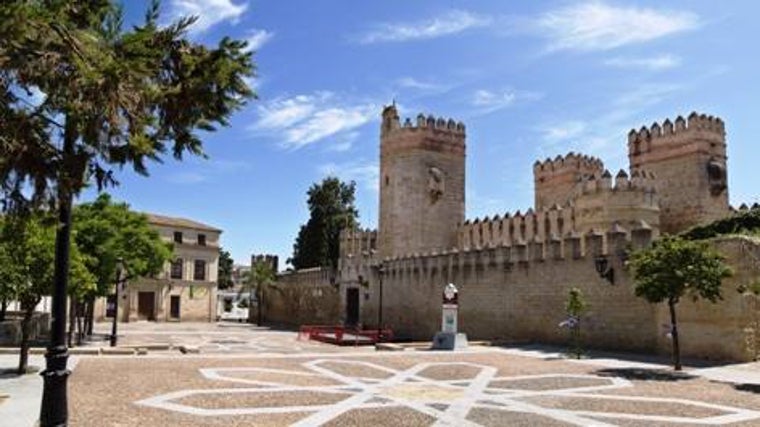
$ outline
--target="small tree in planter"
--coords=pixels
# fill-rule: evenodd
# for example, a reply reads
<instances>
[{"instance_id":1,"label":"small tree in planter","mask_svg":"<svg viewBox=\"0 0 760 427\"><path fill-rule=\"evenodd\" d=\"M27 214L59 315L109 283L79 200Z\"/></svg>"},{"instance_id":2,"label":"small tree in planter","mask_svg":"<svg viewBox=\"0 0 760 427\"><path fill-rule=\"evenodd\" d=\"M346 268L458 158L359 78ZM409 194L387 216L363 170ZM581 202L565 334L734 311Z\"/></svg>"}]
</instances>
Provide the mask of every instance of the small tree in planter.
<instances>
[{"instance_id":1,"label":"small tree in planter","mask_svg":"<svg viewBox=\"0 0 760 427\"><path fill-rule=\"evenodd\" d=\"M560 327L567 328L570 336L570 347L569 354L575 358L580 359L583 353L581 331L581 315L586 312L588 308L587 304L580 289L573 287L568 291L568 298L565 306L567 318L559 324Z\"/></svg>"}]
</instances>

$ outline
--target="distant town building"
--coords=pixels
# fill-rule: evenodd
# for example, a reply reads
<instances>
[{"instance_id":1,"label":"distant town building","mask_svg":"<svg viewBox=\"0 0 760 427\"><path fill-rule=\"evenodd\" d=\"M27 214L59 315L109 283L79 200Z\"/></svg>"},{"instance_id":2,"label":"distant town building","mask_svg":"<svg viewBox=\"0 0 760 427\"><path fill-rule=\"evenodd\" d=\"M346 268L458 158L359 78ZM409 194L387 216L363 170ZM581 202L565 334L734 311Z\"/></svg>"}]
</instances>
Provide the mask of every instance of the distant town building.
<instances>
[{"instance_id":1,"label":"distant town building","mask_svg":"<svg viewBox=\"0 0 760 427\"><path fill-rule=\"evenodd\" d=\"M217 316L217 287L219 252L219 237L223 230L189 219L171 217L147 213L148 221L159 232L162 239L173 244L173 255L171 261L167 263L163 271L155 277L138 279L128 282L120 296L119 307L119 321L214 321ZM101 321L107 317L106 303L102 300L96 308L96 315Z\"/></svg>"}]
</instances>

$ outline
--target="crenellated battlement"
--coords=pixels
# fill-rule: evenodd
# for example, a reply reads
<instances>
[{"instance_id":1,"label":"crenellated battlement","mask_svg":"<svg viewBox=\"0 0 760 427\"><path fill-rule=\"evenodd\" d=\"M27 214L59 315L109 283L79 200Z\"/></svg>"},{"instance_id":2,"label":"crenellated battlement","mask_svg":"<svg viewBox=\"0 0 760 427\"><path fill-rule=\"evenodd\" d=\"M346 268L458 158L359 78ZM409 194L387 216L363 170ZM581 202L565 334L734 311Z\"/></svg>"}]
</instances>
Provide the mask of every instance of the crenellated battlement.
<instances>
[{"instance_id":1,"label":"crenellated battlement","mask_svg":"<svg viewBox=\"0 0 760 427\"><path fill-rule=\"evenodd\" d=\"M725 143L725 126L723 121L719 118L709 115L692 112L686 119L679 115L672 123L669 118L661 123L655 122L649 127L643 126L638 130L632 128L628 135L629 155L634 156L653 151L661 147L690 143L700 140L723 144Z\"/></svg>"},{"instance_id":2,"label":"crenellated battlement","mask_svg":"<svg viewBox=\"0 0 760 427\"><path fill-rule=\"evenodd\" d=\"M385 108L382 114L383 119L382 136L392 132L403 131L409 131L413 132L426 131L446 132L458 135L465 135L465 125L460 121L456 121L452 118L438 117L419 113L414 121L410 118L405 118L402 125L394 104Z\"/></svg>"},{"instance_id":3,"label":"crenellated battlement","mask_svg":"<svg viewBox=\"0 0 760 427\"><path fill-rule=\"evenodd\" d=\"M573 199L577 229L583 232L592 229L605 229L616 223L628 228L633 228L638 221L644 221L653 227L655 235L659 235L660 221L660 213L659 200L656 188L657 181L654 174L645 170L634 170L630 176L622 169L613 177L608 169L599 177L593 176L586 179L579 185Z\"/></svg>"},{"instance_id":4,"label":"crenellated battlement","mask_svg":"<svg viewBox=\"0 0 760 427\"><path fill-rule=\"evenodd\" d=\"M575 195L576 198L586 195L604 193L637 192L644 194L656 191L656 178L653 173L643 170L634 170L630 176L622 169L617 173L613 179L611 172L605 168L603 173L598 177L594 175L584 178L577 187Z\"/></svg>"},{"instance_id":5,"label":"crenellated battlement","mask_svg":"<svg viewBox=\"0 0 760 427\"><path fill-rule=\"evenodd\" d=\"M554 237L561 236L575 228L574 208L568 204L563 207L556 205L538 212L528 209L524 214L519 211L512 214L507 213L503 216L497 215L491 218L488 217L465 221L458 229L457 233L458 249L463 250L504 245L520 244L538 239L544 241Z\"/></svg>"},{"instance_id":6,"label":"crenellated battlement","mask_svg":"<svg viewBox=\"0 0 760 427\"><path fill-rule=\"evenodd\" d=\"M279 266L279 258L277 255L265 254L261 254L257 255L251 255L251 266L254 266L258 264L263 264L268 266L273 272L277 273Z\"/></svg>"},{"instance_id":7,"label":"crenellated battlement","mask_svg":"<svg viewBox=\"0 0 760 427\"><path fill-rule=\"evenodd\" d=\"M634 171L630 176L622 169L613 177L609 170L604 170L599 176L593 175L585 177L577 184L564 205L555 204L538 210L528 209L525 213L517 212L465 221L458 229L457 234L458 249L463 249L516 244L523 242L541 241L546 242L572 231L582 234L592 229L604 229L618 223L625 227L634 227L637 221L643 220L653 228L655 235L659 235L659 206L655 188L655 177L652 173L642 170Z\"/></svg>"},{"instance_id":8,"label":"crenellated battlement","mask_svg":"<svg viewBox=\"0 0 760 427\"><path fill-rule=\"evenodd\" d=\"M423 272L438 268L492 268L510 271L518 266L530 268L531 264L547 262L571 262L575 260L584 260L601 255L623 256L624 251L629 248L637 249L648 246L656 237L651 226L642 220L629 230L616 223L604 231L590 230L585 233L570 230L561 236L554 235L547 239L518 240L511 243L476 245L460 248L453 248L448 250L417 253L408 253L382 259L387 274L391 275L411 271Z\"/></svg>"},{"instance_id":9,"label":"crenellated battlement","mask_svg":"<svg viewBox=\"0 0 760 427\"><path fill-rule=\"evenodd\" d=\"M602 160L596 157L569 152L564 156L559 155L552 159L548 158L543 161L537 160L534 164L534 177L552 175L570 170L575 171L583 171L587 170L592 171L601 171L604 167Z\"/></svg>"},{"instance_id":10,"label":"crenellated battlement","mask_svg":"<svg viewBox=\"0 0 760 427\"><path fill-rule=\"evenodd\" d=\"M654 123L650 126L630 131L628 135L628 146L630 169L653 171L657 176L656 185L661 207L661 222L662 232L677 233L698 224L721 218L729 211L728 200L727 163L724 121L719 118L693 112L686 118L679 116L672 122L668 119L660 123Z\"/></svg>"},{"instance_id":11,"label":"crenellated battlement","mask_svg":"<svg viewBox=\"0 0 760 427\"><path fill-rule=\"evenodd\" d=\"M374 252L377 248L378 231L375 229L364 228L366 229L356 228L354 229L346 228L340 232L340 257L343 258L354 255L369 254Z\"/></svg>"},{"instance_id":12,"label":"crenellated battlement","mask_svg":"<svg viewBox=\"0 0 760 427\"><path fill-rule=\"evenodd\" d=\"M599 176L603 173L604 167L603 162L595 157L570 152L566 155L534 163L535 208L540 210L556 204L563 205L568 202L573 195L579 182L590 176Z\"/></svg>"}]
</instances>

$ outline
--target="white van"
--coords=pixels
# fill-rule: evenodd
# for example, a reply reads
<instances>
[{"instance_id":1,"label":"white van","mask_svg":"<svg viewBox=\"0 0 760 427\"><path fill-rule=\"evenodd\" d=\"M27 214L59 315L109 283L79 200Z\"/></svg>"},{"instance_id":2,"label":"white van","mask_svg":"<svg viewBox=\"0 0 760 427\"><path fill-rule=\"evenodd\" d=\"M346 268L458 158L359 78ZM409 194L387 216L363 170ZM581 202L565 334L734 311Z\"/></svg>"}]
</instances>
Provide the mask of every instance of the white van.
<instances>
[{"instance_id":1,"label":"white van","mask_svg":"<svg viewBox=\"0 0 760 427\"><path fill-rule=\"evenodd\" d=\"M251 301L247 292L240 293L236 292L228 292L220 291L217 295L218 304L217 311L217 321L234 321L243 322L247 320L249 315L249 304ZM252 302L254 306L257 304L255 297Z\"/></svg>"}]
</instances>

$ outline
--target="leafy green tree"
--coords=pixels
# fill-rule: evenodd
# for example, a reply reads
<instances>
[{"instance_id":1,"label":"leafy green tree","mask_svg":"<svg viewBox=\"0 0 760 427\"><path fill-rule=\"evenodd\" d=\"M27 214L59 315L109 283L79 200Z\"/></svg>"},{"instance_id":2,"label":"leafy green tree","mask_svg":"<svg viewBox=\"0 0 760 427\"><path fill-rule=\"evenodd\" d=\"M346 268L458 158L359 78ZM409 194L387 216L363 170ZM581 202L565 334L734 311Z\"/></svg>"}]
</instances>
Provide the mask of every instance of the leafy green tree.
<instances>
[{"instance_id":1,"label":"leafy green tree","mask_svg":"<svg viewBox=\"0 0 760 427\"><path fill-rule=\"evenodd\" d=\"M74 241L82 254L86 255L86 265L96 278L97 287L88 293L76 295L75 303L86 303L87 316L85 328L91 335L94 298L108 295L112 290L116 278L117 260L121 259L128 275L124 277L127 281L141 277L151 277L161 272L172 254L172 245L163 241L158 233L149 223L145 215L131 210L127 203L115 203L108 194L102 193L93 202L77 205L74 210L74 224L75 236Z\"/></svg>"},{"instance_id":2,"label":"leafy green tree","mask_svg":"<svg viewBox=\"0 0 760 427\"><path fill-rule=\"evenodd\" d=\"M0 254L6 254L3 258L3 278L9 280L8 285L14 297L20 304L22 312L22 332L18 370L20 374L27 372L30 329L31 320L35 308L40 302L43 296L50 294L53 277L53 262L55 250L55 229L50 218L40 213L31 216L19 217L6 217L0 224ZM94 286L94 278L86 268L85 258L75 247L71 253L71 267L69 272L70 290L74 293L82 293L90 291ZM8 262L13 268L8 268Z\"/></svg>"},{"instance_id":3,"label":"leafy green tree","mask_svg":"<svg viewBox=\"0 0 760 427\"><path fill-rule=\"evenodd\" d=\"M23 267L16 262L13 249L7 240L4 238L0 243L0 321L5 321L8 304L15 299L15 293L24 279ZM0 216L0 230L5 230L6 219Z\"/></svg>"},{"instance_id":4,"label":"leafy green tree","mask_svg":"<svg viewBox=\"0 0 760 427\"><path fill-rule=\"evenodd\" d=\"M573 287L568 291L568 298L566 302L565 308L567 319L560 323L560 326L568 329L570 336L571 347L570 354L579 360L583 353L581 331L581 317L588 310L588 305L580 289Z\"/></svg>"},{"instance_id":5,"label":"leafy green tree","mask_svg":"<svg viewBox=\"0 0 760 427\"><path fill-rule=\"evenodd\" d=\"M249 271L245 273L244 282L244 288L248 291L250 303L248 304L249 314L248 322L253 324L253 310L252 297L255 291L257 299L257 325L261 327L263 320L264 287L276 280L276 274L269 263L263 262L255 262Z\"/></svg>"},{"instance_id":6,"label":"leafy green tree","mask_svg":"<svg viewBox=\"0 0 760 427\"><path fill-rule=\"evenodd\" d=\"M345 228L355 228L358 223L358 212L354 205L355 197L355 182L345 183L334 177L327 177L319 184L313 184L307 192L310 217L307 223L301 226L293 248L293 256L288 261L297 269L321 266L335 268L339 257L339 240L341 230Z\"/></svg>"},{"instance_id":7,"label":"leafy green tree","mask_svg":"<svg viewBox=\"0 0 760 427\"><path fill-rule=\"evenodd\" d=\"M722 280L732 274L730 268L723 262L723 258L709 247L706 242L685 240L676 236L667 236L655 242L651 248L641 250L634 253L629 264L633 271L636 295L645 299L651 303L667 302L670 314L673 362L675 370L682 370L676 312L676 306L683 297L689 297L695 301L701 298L715 303L722 298L721 291Z\"/></svg>"},{"instance_id":8,"label":"leafy green tree","mask_svg":"<svg viewBox=\"0 0 760 427\"><path fill-rule=\"evenodd\" d=\"M159 2L153 0L146 13L144 22L123 29L123 10L113 0L23 1L0 2L0 153L0 188L4 210L16 210L47 201L59 215L56 242L52 337L47 358L47 372L65 373L67 359L63 340L65 313L64 299L68 275L72 200L87 183L95 182L99 188L116 183L112 168L131 166L137 173L147 174L147 161L158 161L167 150L180 160L184 154L204 155L199 131L214 131L218 125L227 125L229 116L254 95L244 80L254 72L251 54L245 42L225 37L213 48L186 38L187 30L198 18L190 17L159 27ZM68 410L55 399L59 392L65 397L65 377L47 375L45 379L41 409L41 425L66 424ZM35 92L43 94L41 102L32 102Z\"/></svg>"},{"instance_id":9,"label":"leafy green tree","mask_svg":"<svg viewBox=\"0 0 760 427\"><path fill-rule=\"evenodd\" d=\"M222 290L230 288L234 286L234 283L232 278L233 268L234 263L229 252L220 248L219 252L218 273L218 289Z\"/></svg>"}]
</instances>

